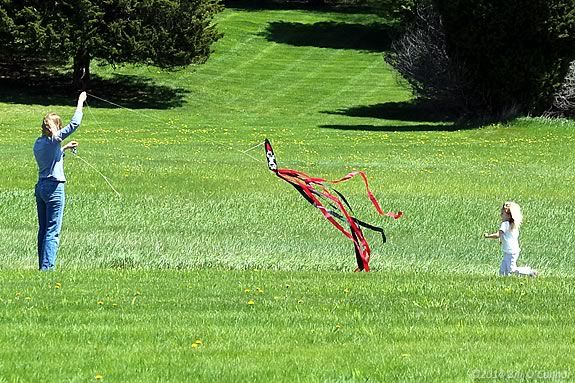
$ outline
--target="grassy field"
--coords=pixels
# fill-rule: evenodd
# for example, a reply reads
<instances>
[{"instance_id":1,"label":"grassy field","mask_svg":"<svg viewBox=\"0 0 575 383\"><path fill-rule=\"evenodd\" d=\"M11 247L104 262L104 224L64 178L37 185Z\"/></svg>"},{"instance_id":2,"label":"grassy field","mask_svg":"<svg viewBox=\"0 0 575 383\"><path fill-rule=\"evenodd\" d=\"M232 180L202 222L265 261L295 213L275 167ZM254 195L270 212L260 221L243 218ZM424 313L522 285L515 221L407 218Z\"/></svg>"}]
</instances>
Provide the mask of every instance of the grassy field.
<instances>
[{"instance_id":1,"label":"grassy field","mask_svg":"<svg viewBox=\"0 0 575 383\"><path fill-rule=\"evenodd\" d=\"M79 155L108 177L121 196L117 197L95 170L73 155L66 158L67 203L57 272L46 275L36 273L36 217L33 188L38 173L31 151L43 114L53 110L67 119L73 113L74 96L44 95L41 88L3 89L0 95L0 146L6 165L0 168L0 347L0 381L270 381L445 381L508 380L498 374L544 380L543 373L563 381L572 380L575 266L573 261L575 156L573 146L575 122L531 118L473 129L457 129L449 119L413 108L409 94L383 60L390 25L373 15L282 10L254 11L227 9L218 19L224 35L207 64L178 72L163 72L154 68L93 66L94 82L82 126L73 137L80 142ZM245 153L268 137L273 142L280 167L292 167L316 176L337 178L354 169L367 171L372 189L386 210L404 210L405 216L396 222L376 216L358 180L341 186L360 218L384 227L389 241L384 246L375 235L368 237L373 249L371 275L354 274L353 247L290 187L268 172L261 146ZM539 269L542 276L537 279L496 278L500 259L498 243L482 239L482 233L498 229L499 207L507 198L520 202L525 214L520 261ZM381 44L365 44L366 36L377 32L382 36Z\"/></svg>"},{"instance_id":2,"label":"grassy field","mask_svg":"<svg viewBox=\"0 0 575 383\"><path fill-rule=\"evenodd\" d=\"M51 380L77 382L95 381L99 376L105 381L307 381L340 382L391 381L467 381L500 373L555 377L555 381L566 381L571 379L573 341L573 282L559 278L525 279L420 273L382 273L360 274L329 272L188 271L146 270L108 271L97 270L43 274L30 271L0 275L1 307L10 316L2 317L4 347L0 351L0 368L5 381L29 382ZM564 299L552 301L547 298L560 296Z\"/></svg>"}]
</instances>

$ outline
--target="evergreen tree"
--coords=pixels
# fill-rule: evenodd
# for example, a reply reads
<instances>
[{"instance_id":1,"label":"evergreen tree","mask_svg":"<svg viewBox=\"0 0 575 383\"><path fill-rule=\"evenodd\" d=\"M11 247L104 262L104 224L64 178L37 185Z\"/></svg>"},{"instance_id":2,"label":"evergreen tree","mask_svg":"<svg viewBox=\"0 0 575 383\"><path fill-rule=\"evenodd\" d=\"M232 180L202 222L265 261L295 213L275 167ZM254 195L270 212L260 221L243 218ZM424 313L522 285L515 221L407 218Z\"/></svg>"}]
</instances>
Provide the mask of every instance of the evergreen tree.
<instances>
[{"instance_id":1,"label":"evergreen tree","mask_svg":"<svg viewBox=\"0 0 575 383\"><path fill-rule=\"evenodd\" d=\"M0 60L9 60L25 58L41 58L49 62L73 61L74 71L74 82L79 89L86 85L90 77L90 60L100 59L112 64L139 63L152 65L167 69L205 62L211 52L211 46L221 35L215 28L212 17L223 8L217 0L22 0L18 1L0 0L0 45L4 46L0 54Z\"/></svg>"}]
</instances>

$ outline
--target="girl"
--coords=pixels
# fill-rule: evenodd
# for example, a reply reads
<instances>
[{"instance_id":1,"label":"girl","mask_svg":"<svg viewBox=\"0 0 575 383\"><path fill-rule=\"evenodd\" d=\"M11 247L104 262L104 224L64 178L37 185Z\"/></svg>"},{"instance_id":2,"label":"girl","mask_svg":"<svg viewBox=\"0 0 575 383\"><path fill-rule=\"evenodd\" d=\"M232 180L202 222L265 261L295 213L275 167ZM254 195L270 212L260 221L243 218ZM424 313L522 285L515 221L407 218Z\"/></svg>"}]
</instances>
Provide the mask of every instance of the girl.
<instances>
[{"instance_id":1,"label":"girl","mask_svg":"<svg viewBox=\"0 0 575 383\"><path fill-rule=\"evenodd\" d=\"M39 227L38 234L38 251L39 267L40 271L54 270L58 248L65 200L64 184L66 180L64 176L63 165L64 151L78 147L77 141L72 141L62 147L60 143L77 129L81 122L83 114L83 104L87 97L86 93L82 92L78 98L76 111L70 123L63 128L61 117L51 112L44 117L42 125L42 136L36 140L33 149L39 172L38 181L35 188Z\"/></svg>"},{"instance_id":2,"label":"girl","mask_svg":"<svg viewBox=\"0 0 575 383\"><path fill-rule=\"evenodd\" d=\"M537 271L527 266L521 267L517 267L516 263L520 253L519 240L519 228L522 222L522 215L520 207L516 202L505 202L501 209L501 225L499 231L491 234L485 233L483 237L491 239L500 239L503 255L503 259L500 268L500 275L506 276L511 274L526 275L534 277L538 275Z\"/></svg>"}]
</instances>

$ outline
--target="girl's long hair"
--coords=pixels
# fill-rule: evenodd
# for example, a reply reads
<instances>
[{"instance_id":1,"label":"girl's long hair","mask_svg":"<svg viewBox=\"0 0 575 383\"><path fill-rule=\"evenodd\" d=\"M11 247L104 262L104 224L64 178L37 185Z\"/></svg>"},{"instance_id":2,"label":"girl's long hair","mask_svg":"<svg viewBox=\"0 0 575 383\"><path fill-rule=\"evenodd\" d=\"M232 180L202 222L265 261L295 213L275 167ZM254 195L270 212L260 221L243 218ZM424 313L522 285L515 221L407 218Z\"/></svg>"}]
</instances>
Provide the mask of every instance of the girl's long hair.
<instances>
[{"instance_id":1,"label":"girl's long hair","mask_svg":"<svg viewBox=\"0 0 575 383\"><path fill-rule=\"evenodd\" d=\"M508 202L505 202L504 206L508 211L511 217L511 228L514 229L519 229L522 223L523 219L523 217L520 206L515 202L511 201L506 201Z\"/></svg>"},{"instance_id":2,"label":"girl's long hair","mask_svg":"<svg viewBox=\"0 0 575 383\"><path fill-rule=\"evenodd\" d=\"M46 136L54 138L56 134L62 127L62 121L59 115L52 113L48 113L44 118L42 124L42 134Z\"/></svg>"}]
</instances>

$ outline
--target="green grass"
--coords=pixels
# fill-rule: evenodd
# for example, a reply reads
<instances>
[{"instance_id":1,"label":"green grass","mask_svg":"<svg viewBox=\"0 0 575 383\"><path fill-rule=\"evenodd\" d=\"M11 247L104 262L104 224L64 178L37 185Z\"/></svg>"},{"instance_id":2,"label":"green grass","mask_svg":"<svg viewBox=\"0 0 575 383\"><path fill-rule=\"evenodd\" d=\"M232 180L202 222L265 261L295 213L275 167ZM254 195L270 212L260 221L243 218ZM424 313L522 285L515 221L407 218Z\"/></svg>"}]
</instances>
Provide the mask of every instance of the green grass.
<instances>
[{"instance_id":1,"label":"green grass","mask_svg":"<svg viewBox=\"0 0 575 383\"><path fill-rule=\"evenodd\" d=\"M573 203L575 122L530 118L468 130L456 130L449 124L405 109L410 96L384 61L382 52L286 44L266 38L269 24L284 22L314 26L327 21L371 25L377 16L293 11L242 11L227 9L218 20L225 34L207 64L175 73L139 66L116 68L94 65L91 72L113 81L118 75L147 77L156 87L184 97L181 106L174 97L158 100L166 109L138 108L137 96L128 103L133 109L115 108L90 97L82 126L73 137L80 142L79 155L106 175L122 196L118 198L95 171L74 156L66 157L67 201L57 273L36 274L36 217L33 189L37 172L31 149L43 114L53 110L67 119L72 115L74 102L53 104L0 102L0 146L5 165L0 170L0 337L0 381L91 381L100 373L106 381L245 381L294 380L309 381L472 380L473 372L569 372L573 345L574 212ZM405 210L405 216L396 222L376 216L358 179L341 186L360 218L385 227L388 244L370 234L373 274L355 275L352 244L337 231L291 187L268 172L261 147L243 154L267 137L273 142L280 166L298 169L318 177L337 178L356 168L367 171L372 189L386 210ZM507 198L520 202L525 214L520 262L538 268L543 276L536 280L495 277L501 259L497 242L482 240L481 233L498 229L499 207ZM346 42L337 41L337 46L354 44L354 35ZM205 343L193 350L197 338Z\"/></svg>"},{"instance_id":2,"label":"green grass","mask_svg":"<svg viewBox=\"0 0 575 383\"><path fill-rule=\"evenodd\" d=\"M32 271L0 275L0 304L2 308L3 338L10 347L2 347L0 368L6 381L45 381L49 376L61 381L94 381L97 374L107 381L322 381L332 382L383 381L469 381L476 376L502 372L530 374L546 372L565 379L571 376L573 344L573 279L548 278L528 279L409 273L374 273L370 274L213 271L86 271L39 274ZM548 301L549 296L563 296L560 301ZM48 353L52 364L45 364Z\"/></svg>"}]
</instances>

